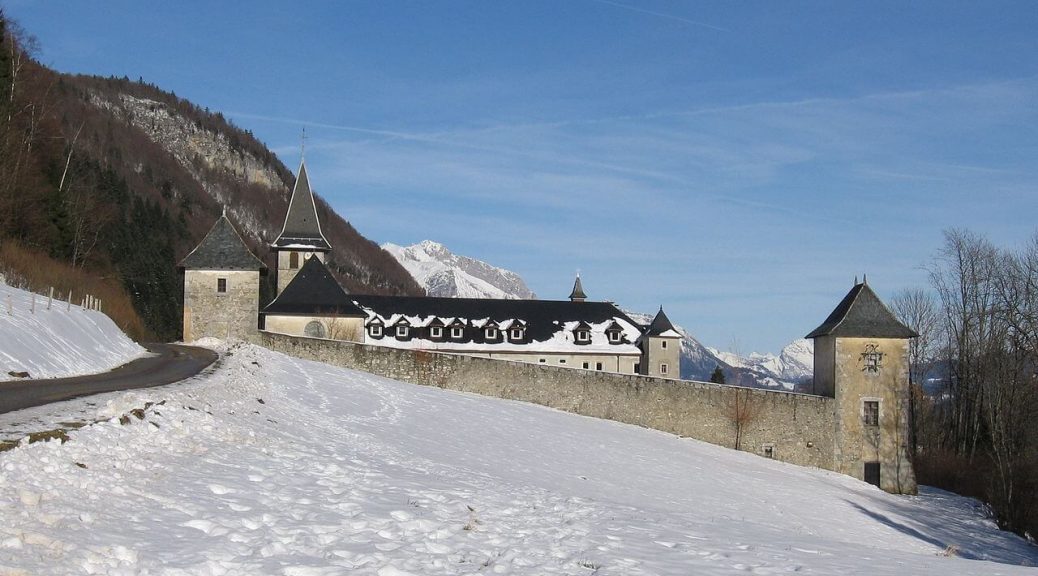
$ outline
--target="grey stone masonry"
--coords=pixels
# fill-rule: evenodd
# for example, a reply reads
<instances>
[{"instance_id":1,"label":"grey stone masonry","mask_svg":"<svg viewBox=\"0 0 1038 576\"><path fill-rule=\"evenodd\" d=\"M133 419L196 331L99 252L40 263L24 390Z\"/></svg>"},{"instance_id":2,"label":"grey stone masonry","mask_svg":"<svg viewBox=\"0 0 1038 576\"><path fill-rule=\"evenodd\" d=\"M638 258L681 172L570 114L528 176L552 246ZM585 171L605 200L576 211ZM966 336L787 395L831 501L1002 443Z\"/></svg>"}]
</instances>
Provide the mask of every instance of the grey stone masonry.
<instances>
[{"instance_id":1,"label":"grey stone masonry","mask_svg":"<svg viewBox=\"0 0 1038 576\"><path fill-rule=\"evenodd\" d=\"M762 455L795 464L830 469L834 466L833 428L834 406L833 398L634 375L615 374L442 353L397 349L345 342L259 332L258 344L291 356L356 369L405 382L534 403L587 416L633 424Z\"/></svg>"}]
</instances>

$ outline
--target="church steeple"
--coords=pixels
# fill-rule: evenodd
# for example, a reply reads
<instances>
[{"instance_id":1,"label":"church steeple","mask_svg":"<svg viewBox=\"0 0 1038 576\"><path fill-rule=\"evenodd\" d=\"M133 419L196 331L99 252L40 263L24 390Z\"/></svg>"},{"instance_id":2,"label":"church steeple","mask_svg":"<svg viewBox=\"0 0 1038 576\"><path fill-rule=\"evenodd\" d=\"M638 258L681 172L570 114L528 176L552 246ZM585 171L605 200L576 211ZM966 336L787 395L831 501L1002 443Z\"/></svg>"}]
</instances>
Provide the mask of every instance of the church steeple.
<instances>
[{"instance_id":1,"label":"church steeple","mask_svg":"<svg viewBox=\"0 0 1038 576\"><path fill-rule=\"evenodd\" d=\"M332 248L323 235L318 218L315 201L309 182L305 165L305 161L301 161L298 176L289 203L282 232L272 244L278 262L276 279L277 289L279 294L299 271L305 261L311 257L316 257L324 262L326 253Z\"/></svg>"},{"instance_id":2,"label":"church steeple","mask_svg":"<svg viewBox=\"0 0 1038 576\"><path fill-rule=\"evenodd\" d=\"M582 287L581 279L578 272L575 280L573 288L569 297L570 301L575 302L584 302L587 298Z\"/></svg>"},{"instance_id":3,"label":"church steeple","mask_svg":"<svg viewBox=\"0 0 1038 576\"><path fill-rule=\"evenodd\" d=\"M299 173L290 200L282 232L273 243L274 249L283 248L305 249L311 251L329 251L331 247L323 235L318 218L315 201L310 186L304 161L300 163Z\"/></svg>"}]
</instances>

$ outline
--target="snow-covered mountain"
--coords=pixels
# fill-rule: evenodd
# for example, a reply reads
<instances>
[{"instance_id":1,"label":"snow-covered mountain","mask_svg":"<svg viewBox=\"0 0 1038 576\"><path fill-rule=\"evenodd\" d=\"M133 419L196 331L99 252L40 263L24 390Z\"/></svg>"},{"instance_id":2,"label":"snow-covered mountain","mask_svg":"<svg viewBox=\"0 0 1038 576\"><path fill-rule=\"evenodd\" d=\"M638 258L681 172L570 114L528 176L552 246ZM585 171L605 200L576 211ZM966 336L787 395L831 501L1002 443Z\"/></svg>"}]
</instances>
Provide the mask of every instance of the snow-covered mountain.
<instances>
[{"instance_id":1,"label":"snow-covered mountain","mask_svg":"<svg viewBox=\"0 0 1038 576\"><path fill-rule=\"evenodd\" d=\"M457 255L441 244L428 240L411 246L403 247L390 243L383 244L382 248L394 257L426 291L429 296L469 298L525 299L537 298L518 274L469 257Z\"/></svg>"},{"instance_id":2,"label":"snow-covered mountain","mask_svg":"<svg viewBox=\"0 0 1038 576\"><path fill-rule=\"evenodd\" d=\"M813 341L806 339L797 339L785 347L779 355L755 353L743 357L733 352L727 352L709 348L709 352L733 368L744 368L761 374L779 381L797 384L810 380L813 373Z\"/></svg>"}]
</instances>

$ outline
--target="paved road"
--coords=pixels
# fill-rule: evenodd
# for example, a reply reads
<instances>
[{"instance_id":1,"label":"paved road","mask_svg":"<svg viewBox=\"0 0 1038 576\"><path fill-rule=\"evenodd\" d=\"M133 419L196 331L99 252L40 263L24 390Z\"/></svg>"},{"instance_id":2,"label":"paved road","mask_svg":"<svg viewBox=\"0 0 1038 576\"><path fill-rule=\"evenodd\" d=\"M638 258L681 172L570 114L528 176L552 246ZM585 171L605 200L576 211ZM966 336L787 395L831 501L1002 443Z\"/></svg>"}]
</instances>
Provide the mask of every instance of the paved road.
<instances>
[{"instance_id":1,"label":"paved road","mask_svg":"<svg viewBox=\"0 0 1038 576\"><path fill-rule=\"evenodd\" d=\"M105 373L65 378L0 382L0 414L21 409L98 393L159 386L179 381L197 374L217 359L217 354L211 350L190 346L167 344L145 344L146 349L158 355L138 359Z\"/></svg>"}]
</instances>

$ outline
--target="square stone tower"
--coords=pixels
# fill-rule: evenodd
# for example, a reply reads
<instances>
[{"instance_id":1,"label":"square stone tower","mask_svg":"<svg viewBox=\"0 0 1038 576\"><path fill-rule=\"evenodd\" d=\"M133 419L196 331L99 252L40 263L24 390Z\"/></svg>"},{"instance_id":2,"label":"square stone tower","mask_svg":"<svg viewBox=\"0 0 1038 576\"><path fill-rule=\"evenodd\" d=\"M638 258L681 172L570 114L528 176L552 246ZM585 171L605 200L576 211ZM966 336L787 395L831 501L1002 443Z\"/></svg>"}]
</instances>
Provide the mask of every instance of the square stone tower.
<instances>
[{"instance_id":1,"label":"square stone tower","mask_svg":"<svg viewBox=\"0 0 1038 576\"><path fill-rule=\"evenodd\" d=\"M889 492L914 494L917 490L912 464L909 459L908 408L909 397L908 360L908 340L918 335L898 321L866 283L855 285L825 321L806 337L814 339L814 393L834 398L834 470L871 483Z\"/></svg>"},{"instance_id":2,"label":"square stone tower","mask_svg":"<svg viewBox=\"0 0 1038 576\"><path fill-rule=\"evenodd\" d=\"M259 275L266 272L264 264L253 255L224 213L217 221L201 242L178 266L184 271L184 296L183 341L189 342L205 337L248 340L257 333L259 293Z\"/></svg>"}]
</instances>

